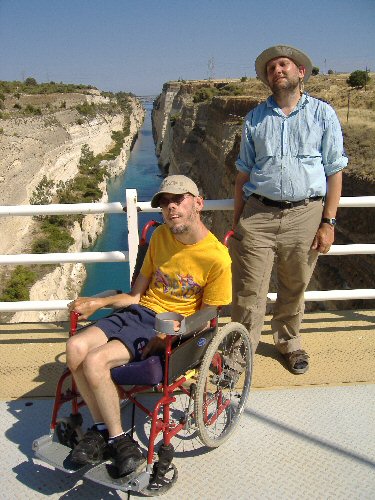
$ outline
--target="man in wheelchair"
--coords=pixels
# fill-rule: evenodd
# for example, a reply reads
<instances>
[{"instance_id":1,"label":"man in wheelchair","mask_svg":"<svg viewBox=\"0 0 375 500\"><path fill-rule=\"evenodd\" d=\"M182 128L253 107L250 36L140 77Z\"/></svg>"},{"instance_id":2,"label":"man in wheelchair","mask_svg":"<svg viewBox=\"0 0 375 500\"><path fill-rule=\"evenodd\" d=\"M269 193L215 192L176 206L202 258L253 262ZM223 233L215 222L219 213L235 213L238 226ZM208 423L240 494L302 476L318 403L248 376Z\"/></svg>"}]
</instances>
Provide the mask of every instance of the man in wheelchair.
<instances>
[{"instance_id":1,"label":"man in wheelchair","mask_svg":"<svg viewBox=\"0 0 375 500\"><path fill-rule=\"evenodd\" d=\"M164 349L165 335L154 331L156 313L175 312L187 317L205 307L225 305L231 303L231 261L227 250L205 226L200 216L204 203L197 186L192 180L182 175L172 175L164 179L159 190L152 199L151 206L161 208L165 223L154 231L142 268L130 292L108 297L78 298L69 304L69 309L78 313L85 320L100 308L111 307L117 310L110 316L100 320L70 338L66 348L67 363L80 393L91 413L94 423L71 453L71 460L78 464L96 463L112 455L119 476L124 476L139 468L144 459L137 442L124 432L122 427L118 391L111 377L111 369L130 362L139 360Z\"/></svg>"}]
</instances>

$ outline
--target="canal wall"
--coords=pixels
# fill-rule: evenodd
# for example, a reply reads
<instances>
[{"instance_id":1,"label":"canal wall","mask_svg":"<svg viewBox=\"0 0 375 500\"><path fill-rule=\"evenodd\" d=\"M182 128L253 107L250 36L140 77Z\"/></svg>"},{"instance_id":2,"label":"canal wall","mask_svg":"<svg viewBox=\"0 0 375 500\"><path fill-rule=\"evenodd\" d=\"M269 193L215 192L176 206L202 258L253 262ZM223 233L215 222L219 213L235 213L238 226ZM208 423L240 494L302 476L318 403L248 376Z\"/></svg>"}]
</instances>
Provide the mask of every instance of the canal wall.
<instances>
[{"instance_id":1,"label":"canal wall","mask_svg":"<svg viewBox=\"0 0 375 500\"><path fill-rule=\"evenodd\" d=\"M114 145L111 136L114 131L121 131L124 125L124 113L110 114L102 113L85 120L77 120L76 105L83 102L99 104L107 104L109 99L93 91L94 95L63 94L64 108L60 110L58 99L53 101L59 110L51 116L44 117L4 120L4 137L0 144L0 181L7 185L7 190L2 191L0 205L13 205L28 204L34 189L45 175L56 184L60 181L65 182L77 176L82 146L86 143L95 155L108 151ZM81 264L64 264L55 268L32 286L30 290L30 300L47 300L73 298L78 295L85 277L85 267ZM31 217L2 217L0 221L0 230L3 236L0 241L0 247L3 254L29 253L33 235L38 226ZM145 111L140 102L134 97L129 96L129 133L125 139L119 154L115 159L105 161L110 177L116 175L124 170L133 144L144 119ZM74 242L68 250L70 252L79 252L92 244L102 230L104 214L91 214L84 217L80 223L75 222L71 232ZM5 319L11 322L38 321L55 321L68 319L66 312L19 312ZM106 182L99 186L103 193L100 201L107 202ZM5 281L9 269L2 272ZM17 233L17 238L12 237Z\"/></svg>"}]
</instances>

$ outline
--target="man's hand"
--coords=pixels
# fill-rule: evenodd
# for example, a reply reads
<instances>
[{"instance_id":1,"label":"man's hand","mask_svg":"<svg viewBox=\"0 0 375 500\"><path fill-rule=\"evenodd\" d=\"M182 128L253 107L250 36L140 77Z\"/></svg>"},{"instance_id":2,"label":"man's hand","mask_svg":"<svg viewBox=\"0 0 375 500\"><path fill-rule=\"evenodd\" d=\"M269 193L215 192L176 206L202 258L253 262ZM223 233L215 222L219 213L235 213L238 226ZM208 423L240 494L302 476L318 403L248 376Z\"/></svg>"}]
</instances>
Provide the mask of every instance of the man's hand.
<instances>
[{"instance_id":1,"label":"man's hand","mask_svg":"<svg viewBox=\"0 0 375 500\"><path fill-rule=\"evenodd\" d=\"M165 351L166 343L166 339L167 335L162 333L158 333L155 337L151 339L145 347L142 352L141 358L142 360L154 354L160 353ZM173 327L175 332L178 332L181 325L182 324L178 321L173 320ZM173 343L178 337L173 337L172 342Z\"/></svg>"},{"instance_id":2,"label":"man's hand","mask_svg":"<svg viewBox=\"0 0 375 500\"><path fill-rule=\"evenodd\" d=\"M79 313L79 317L82 319L87 319L99 309L102 307L102 303L101 298L87 297L89 298L83 297L79 297L73 301L68 304L68 308L71 313L73 311Z\"/></svg>"},{"instance_id":3,"label":"man's hand","mask_svg":"<svg viewBox=\"0 0 375 500\"><path fill-rule=\"evenodd\" d=\"M314 238L311 248L318 251L320 253L326 254L329 250L334 240L334 227L329 224L323 223L319 228Z\"/></svg>"},{"instance_id":4,"label":"man's hand","mask_svg":"<svg viewBox=\"0 0 375 500\"><path fill-rule=\"evenodd\" d=\"M166 341L166 337L162 338L158 336L152 338L144 348L142 352L141 359L143 360L150 356L154 354L157 354L165 351Z\"/></svg>"}]
</instances>

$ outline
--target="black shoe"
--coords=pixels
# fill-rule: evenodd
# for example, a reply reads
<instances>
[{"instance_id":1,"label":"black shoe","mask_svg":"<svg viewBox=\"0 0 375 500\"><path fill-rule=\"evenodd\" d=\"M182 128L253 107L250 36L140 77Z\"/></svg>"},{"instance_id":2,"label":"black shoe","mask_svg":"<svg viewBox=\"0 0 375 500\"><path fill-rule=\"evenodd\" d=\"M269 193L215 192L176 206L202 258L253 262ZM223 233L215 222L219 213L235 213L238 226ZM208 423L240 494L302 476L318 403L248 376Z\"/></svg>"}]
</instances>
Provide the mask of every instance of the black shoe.
<instances>
[{"instance_id":1,"label":"black shoe","mask_svg":"<svg viewBox=\"0 0 375 500\"><path fill-rule=\"evenodd\" d=\"M117 438L111 443L112 453L119 477L124 476L138 469L145 461L145 459L139 447L138 443L125 433L124 435Z\"/></svg>"},{"instance_id":2,"label":"black shoe","mask_svg":"<svg viewBox=\"0 0 375 500\"><path fill-rule=\"evenodd\" d=\"M102 461L107 454L108 448L107 440L105 436L109 432L103 433L100 432L93 427L84 434L82 439L73 450L71 454L71 461L75 463L83 465L88 464L96 464Z\"/></svg>"}]
</instances>

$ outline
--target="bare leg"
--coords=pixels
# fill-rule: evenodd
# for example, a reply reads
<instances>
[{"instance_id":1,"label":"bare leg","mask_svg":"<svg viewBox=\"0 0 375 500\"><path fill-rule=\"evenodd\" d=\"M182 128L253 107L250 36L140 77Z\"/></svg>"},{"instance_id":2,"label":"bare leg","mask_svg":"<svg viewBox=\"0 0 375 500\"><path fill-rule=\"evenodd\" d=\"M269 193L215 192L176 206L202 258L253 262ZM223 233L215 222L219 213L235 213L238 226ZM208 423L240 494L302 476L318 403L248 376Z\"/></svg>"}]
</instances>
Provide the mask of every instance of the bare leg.
<instances>
[{"instance_id":1,"label":"bare leg","mask_svg":"<svg viewBox=\"0 0 375 500\"><path fill-rule=\"evenodd\" d=\"M110 437L123 433L122 429L119 400L117 388L111 377L110 369L116 366L127 363L131 360L132 355L124 344L118 340L112 340L106 344L90 351L87 356L83 364L83 371L90 388L95 398L98 409L103 420L107 425Z\"/></svg>"},{"instance_id":2,"label":"bare leg","mask_svg":"<svg viewBox=\"0 0 375 500\"><path fill-rule=\"evenodd\" d=\"M91 350L106 344L108 340L107 337L102 330L94 326L90 326L85 330L76 334L67 341L66 352L67 364L73 376L80 394L86 403L95 422L96 421L103 421L103 417L99 409L94 395L88 383L83 370L83 363Z\"/></svg>"}]
</instances>

